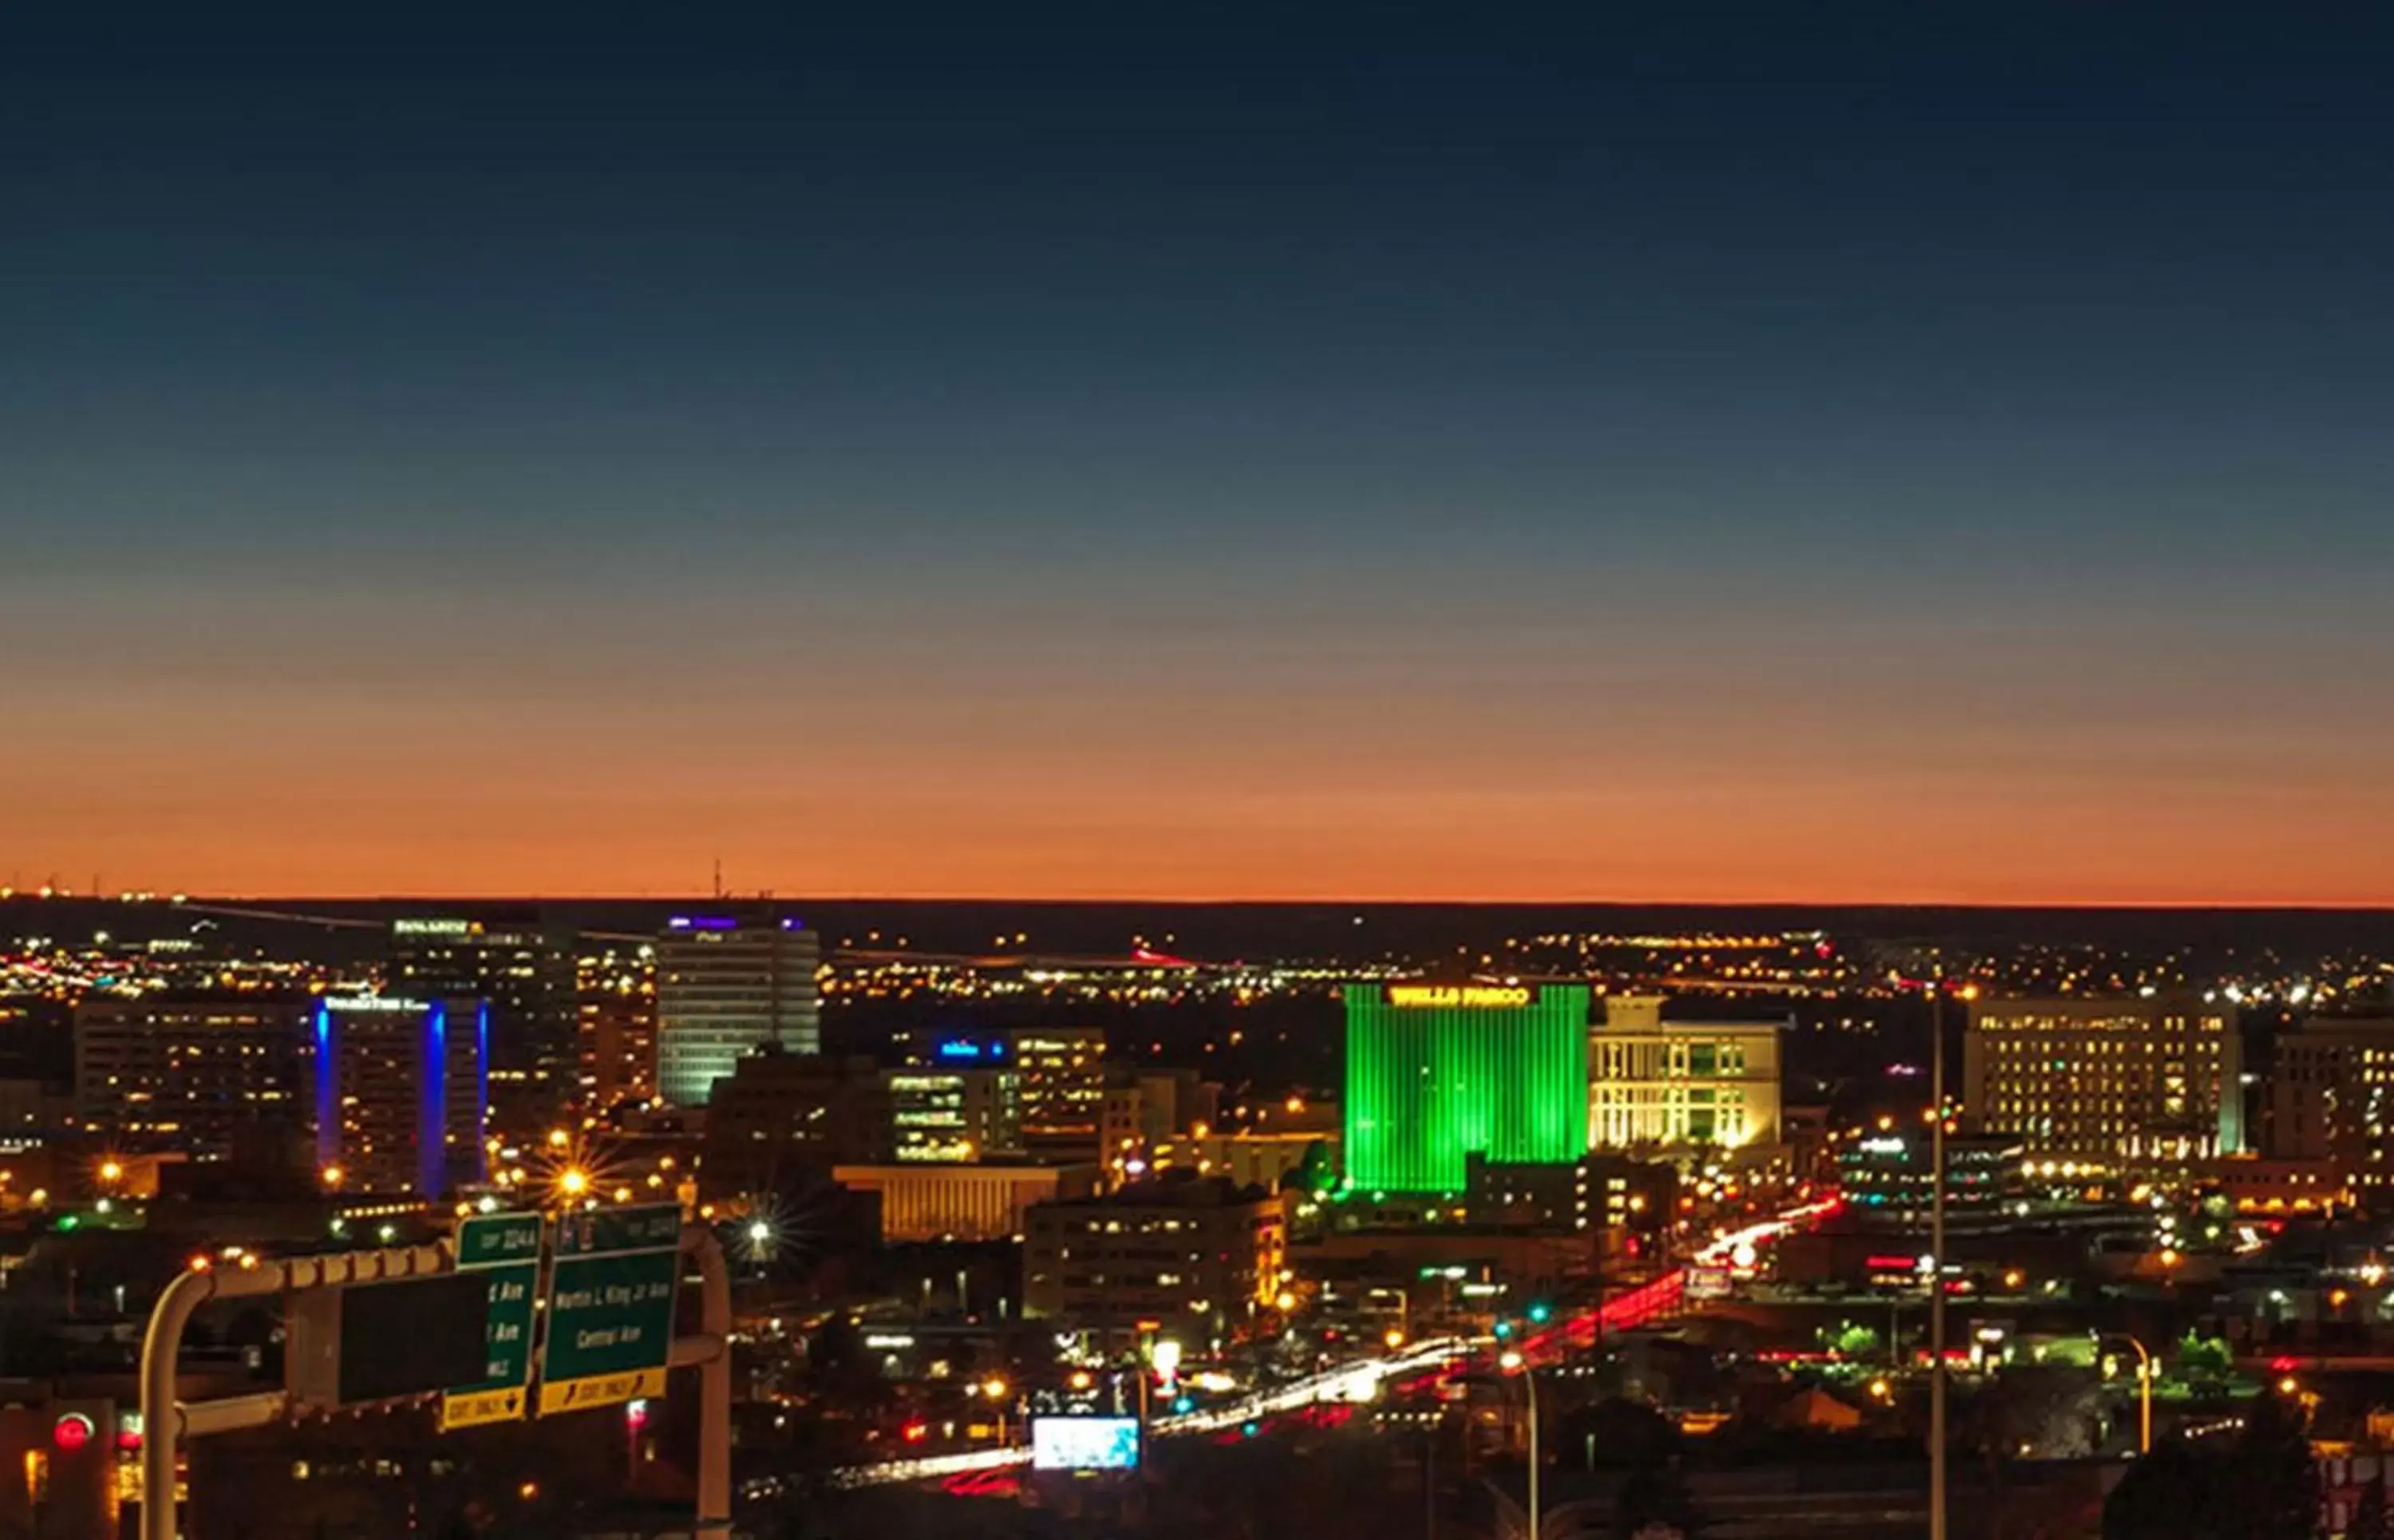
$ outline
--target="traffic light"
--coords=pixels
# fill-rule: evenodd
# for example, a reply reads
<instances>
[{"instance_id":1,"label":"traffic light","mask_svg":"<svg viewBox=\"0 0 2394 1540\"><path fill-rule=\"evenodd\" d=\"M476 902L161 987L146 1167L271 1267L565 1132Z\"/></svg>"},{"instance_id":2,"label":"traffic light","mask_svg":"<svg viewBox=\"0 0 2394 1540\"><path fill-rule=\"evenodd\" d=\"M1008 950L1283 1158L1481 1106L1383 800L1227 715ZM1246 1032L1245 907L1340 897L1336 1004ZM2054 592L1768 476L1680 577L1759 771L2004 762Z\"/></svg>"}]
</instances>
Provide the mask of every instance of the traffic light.
<instances>
[{"instance_id":1,"label":"traffic light","mask_svg":"<svg viewBox=\"0 0 2394 1540\"><path fill-rule=\"evenodd\" d=\"M1543 1324L1550 1319L1552 1312L1551 1306L1545 1301L1532 1303L1527 1311L1528 1318L1532 1323Z\"/></svg>"},{"instance_id":2,"label":"traffic light","mask_svg":"<svg viewBox=\"0 0 2394 1540\"><path fill-rule=\"evenodd\" d=\"M1500 1320L1494 1323L1493 1334L1498 1340L1509 1339L1513 1332L1513 1323L1508 1320Z\"/></svg>"}]
</instances>

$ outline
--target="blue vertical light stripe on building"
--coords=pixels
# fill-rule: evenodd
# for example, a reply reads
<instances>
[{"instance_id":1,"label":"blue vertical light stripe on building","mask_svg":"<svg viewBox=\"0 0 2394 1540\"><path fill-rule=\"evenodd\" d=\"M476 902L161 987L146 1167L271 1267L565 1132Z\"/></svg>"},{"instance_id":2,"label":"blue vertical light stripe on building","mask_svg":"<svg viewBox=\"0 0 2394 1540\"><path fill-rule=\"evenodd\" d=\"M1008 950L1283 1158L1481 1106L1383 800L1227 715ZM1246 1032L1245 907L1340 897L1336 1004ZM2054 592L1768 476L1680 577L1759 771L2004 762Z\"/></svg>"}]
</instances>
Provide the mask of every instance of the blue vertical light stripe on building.
<instances>
[{"instance_id":1,"label":"blue vertical light stripe on building","mask_svg":"<svg viewBox=\"0 0 2394 1540\"><path fill-rule=\"evenodd\" d=\"M417 1133L417 1186L422 1194L435 1198L446 1191L446 1104L447 1097L446 1003L435 1000L427 1007L423 1061L419 1068L420 1083L419 1123Z\"/></svg>"},{"instance_id":2,"label":"blue vertical light stripe on building","mask_svg":"<svg viewBox=\"0 0 2394 1540\"><path fill-rule=\"evenodd\" d=\"M330 1006L324 998L319 997L314 1004L316 1149L320 1166L329 1166L337 1161L340 1146L339 1103L337 1094L337 1060Z\"/></svg>"},{"instance_id":3,"label":"blue vertical light stripe on building","mask_svg":"<svg viewBox=\"0 0 2394 1540\"><path fill-rule=\"evenodd\" d=\"M488 999L478 1001L476 1029L477 1074L477 1103L473 1142L474 1150L471 1170L476 1182L486 1180L488 1176L486 1137L489 1124L490 1007Z\"/></svg>"}]
</instances>

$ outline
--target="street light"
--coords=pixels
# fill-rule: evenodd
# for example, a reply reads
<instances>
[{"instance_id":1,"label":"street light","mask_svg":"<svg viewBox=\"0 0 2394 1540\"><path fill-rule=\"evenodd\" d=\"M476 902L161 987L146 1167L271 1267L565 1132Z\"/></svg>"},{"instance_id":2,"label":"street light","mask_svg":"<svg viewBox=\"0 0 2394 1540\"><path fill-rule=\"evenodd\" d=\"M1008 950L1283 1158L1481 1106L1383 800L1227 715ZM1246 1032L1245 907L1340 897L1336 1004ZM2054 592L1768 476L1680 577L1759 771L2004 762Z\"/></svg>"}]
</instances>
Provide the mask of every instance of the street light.
<instances>
[{"instance_id":1,"label":"street light","mask_svg":"<svg viewBox=\"0 0 2394 1540\"><path fill-rule=\"evenodd\" d=\"M1541 1517L1539 1419L1533 1371L1519 1350L1507 1350L1499 1357L1500 1367L1510 1373L1519 1372L1524 1385L1528 1413L1528 1461L1527 1503L1529 1540L1539 1540Z\"/></svg>"},{"instance_id":2,"label":"street light","mask_svg":"<svg viewBox=\"0 0 2394 1540\"><path fill-rule=\"evenodd\" d=\"M994 1408L996 1442L1002 1446L1006 1442L1007 1398L1009 1386L1002 1376L993 1376L980 1384L976 1389L992 1402Z\"/></svg>"},{"instance_id":3,"label":"street light","mask_svg":"<svg viewBox=\"0 0 2394 1540\"><path fill-rule=\"evenodd\" d=\"M2153 1362L2150 1351L2140 1340L2130 1333L2112 1334L2128 1343L2138 1354L2140 1395L2139 1454L2149 1454L2151 1449Z\"/></svg>"}]
</instances>

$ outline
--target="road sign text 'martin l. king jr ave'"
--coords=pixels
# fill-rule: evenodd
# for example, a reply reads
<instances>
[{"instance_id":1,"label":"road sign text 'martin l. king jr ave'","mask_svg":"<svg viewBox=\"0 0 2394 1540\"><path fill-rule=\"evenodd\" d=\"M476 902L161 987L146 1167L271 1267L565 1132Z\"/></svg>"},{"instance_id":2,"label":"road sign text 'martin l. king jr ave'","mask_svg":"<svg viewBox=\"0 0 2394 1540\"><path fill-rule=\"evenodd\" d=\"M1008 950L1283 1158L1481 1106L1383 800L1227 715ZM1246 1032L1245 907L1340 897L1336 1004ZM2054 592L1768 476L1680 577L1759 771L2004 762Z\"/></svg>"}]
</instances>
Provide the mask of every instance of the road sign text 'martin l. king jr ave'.
<instances>
[{"instance_id":1,"label":"road sign text 'martin l. king jr ave'","mask_svg":"<svg viewBox=\"0 0 2394 1540\"><path fill-rule=\"evenodd\" d=\"M538 1411L543 1415L664 1394L671 1347L679 1265L680 1208L665 1204L565 1215L558 1222L541 1366Z\"/></svg>"}]
</instances>

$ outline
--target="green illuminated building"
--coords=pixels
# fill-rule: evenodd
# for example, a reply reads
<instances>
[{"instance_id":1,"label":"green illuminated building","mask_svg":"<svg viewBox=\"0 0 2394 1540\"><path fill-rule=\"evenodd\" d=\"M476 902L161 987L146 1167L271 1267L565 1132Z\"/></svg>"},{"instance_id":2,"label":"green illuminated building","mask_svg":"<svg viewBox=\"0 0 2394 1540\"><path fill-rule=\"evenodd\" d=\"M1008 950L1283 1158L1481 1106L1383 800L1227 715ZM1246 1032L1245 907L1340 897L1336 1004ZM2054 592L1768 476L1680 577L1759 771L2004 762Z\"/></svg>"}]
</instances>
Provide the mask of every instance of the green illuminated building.
<instances>
[{"instance_id":1,"label":"green illuminated building","mask_svg":"<svg viewBox=\"0 0 2394 1540\"><path fill-rule=\"evenodd\" d=\"M1350 1189L1364 1192L1462 1192L1466 1186L1466 1156L1476 1152L1500 1163L1570 1163L1588 1152L1588 988L1582 983L1510 986L1357 983L1346 987L1345 1160Z\"/></svg>"}]
</instances>

